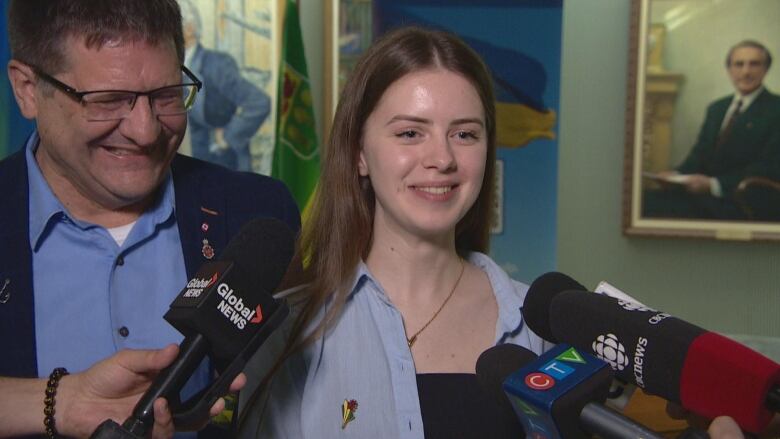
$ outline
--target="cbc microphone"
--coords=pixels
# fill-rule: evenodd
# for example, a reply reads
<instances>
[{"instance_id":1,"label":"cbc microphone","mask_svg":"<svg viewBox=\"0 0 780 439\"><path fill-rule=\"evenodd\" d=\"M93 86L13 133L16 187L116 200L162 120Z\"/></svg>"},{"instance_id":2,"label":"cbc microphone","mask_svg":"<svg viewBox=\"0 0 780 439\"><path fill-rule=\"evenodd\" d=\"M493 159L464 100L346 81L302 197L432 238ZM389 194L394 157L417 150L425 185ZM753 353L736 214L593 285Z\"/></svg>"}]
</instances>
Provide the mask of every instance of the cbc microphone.
<instances>
[{"instance_id":1,"label":"cbc microphone","mask_svg":"<svg viewBox=\"0 0 780 439\"><path fill-rule=\"evenodd\" d=\"M561 273L548 273L535 280L528 291L523 308L523 316L530 329L548 341L569 343L577 348L590 351L610 364L620 378L634 383L648 392L680 404L688 410L711 419L721 415L731 416L746 431L757 433L765 429L776 411L780 411L780 365L760 354L732 340L653 309L627 301L622 301L598 294L583 293L585 288Z\"/></svg>"},{"instance_id":2,"label":"cbc microphone","mask_svg":"<svg viewBox=\"0 0 780 439\"><path fill-rule=\"evenodd\" d=\"M606 439L626 439L635 438L658 439L663 437L602 404L606 400L613 375L612 370L602 361L591 355L561 343L539 357L526 349L516 345L505 344L493 347L482 354L478 360L476 368L478 381L486 391L506 404L507 397L516 414L520 418L526 433L526 437L556 439L560 438L571 439L589 438L593 435Z\"/></svg>"},{"instance_id":3,"label":"cbc microphone","mask_svg":"<svg viewBox=\"0 0 780 439\"><path fill-rule=\"evenodd\" d=\"M277 219L263 218L248 222L228 244L219 260L203 265L172 303L164 318L185 336L175 361L160 373L136 405L131 415L121 426L110 420L104 421L90 438L144 438L154 422L153 403L159 396L167 399L177 428L188 428L208 417L209 409L220 396L226 394L232 381L259 347L290 313L285 302L273 299L272 295L286 272L294 250L294 237L292 231ZM203 391L182 403L178 394L207 354L221 374Z\"/></svg>"}]
</instances>

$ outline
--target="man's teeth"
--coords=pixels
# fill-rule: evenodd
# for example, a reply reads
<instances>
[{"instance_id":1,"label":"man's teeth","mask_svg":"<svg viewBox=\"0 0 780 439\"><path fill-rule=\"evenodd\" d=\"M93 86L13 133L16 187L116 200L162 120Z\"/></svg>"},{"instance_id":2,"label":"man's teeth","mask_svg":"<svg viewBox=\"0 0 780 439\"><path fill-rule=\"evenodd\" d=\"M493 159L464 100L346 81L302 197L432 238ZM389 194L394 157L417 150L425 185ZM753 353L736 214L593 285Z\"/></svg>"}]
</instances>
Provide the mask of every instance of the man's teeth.
<instances>
[{"instance_id":1,"label":"man's teeth","mask_svg":"<svg viewBox=\"0 0 780 439\"><path fill-rule=\"evenodd\" d=\"M448 192L452 190L452 186L444 186L442 187L417 187L417 189L425 192L437 195L440 195Z\"/></svg>"},{"instance_id":2,"label":"man's teeth","mask_svg":"<svg viewBox=\"0 0 780 439\"><path fill-rule=\"evenodd\" d=\"M121 156L130 155L140 155L140 152L126 149L116 148L106 148L109 152L115 155Z\"/></svg>"}]
</instances>

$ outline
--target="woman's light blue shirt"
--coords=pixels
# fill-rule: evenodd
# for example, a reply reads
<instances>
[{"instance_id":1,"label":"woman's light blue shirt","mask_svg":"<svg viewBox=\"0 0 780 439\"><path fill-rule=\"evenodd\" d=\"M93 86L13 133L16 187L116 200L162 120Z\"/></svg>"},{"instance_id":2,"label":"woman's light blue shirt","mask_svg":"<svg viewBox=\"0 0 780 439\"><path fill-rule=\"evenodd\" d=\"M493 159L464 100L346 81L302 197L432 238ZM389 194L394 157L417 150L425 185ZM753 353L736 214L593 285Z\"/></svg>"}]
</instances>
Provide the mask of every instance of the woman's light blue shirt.
<instances>
[{"instance_id":1,"label":"woman's light blue shirt","mask_svg":"<svg viewBox=\"0 0 780 439\"><path fill-rule=\"evenodd\" d=\"M404 330L401 314L391 302L365 265L360 263L352 288L339 319L326 335L287 361L274 377L270 393L260 396L251 407L244 408L246 401L241 401L239 410L250 410L240 428L239 437L243 439L266 438L356 438L364 439L393 438L424 439L424 434L416 383L416 372ZM523 322L521 310L528 286L513 280L488 256L476 252L469 255L468 260L488 275L498 305L495 344L512 343L525 347L539 354L552 346L530 331ZM250 382L241 394L243 400L251 394L275 357L267 351L278 348L284 336L279 336L256 355L246 369ZM354 419L342 429L342 405L345 400L354 400L359 404Z\"/></svg>"}]
</instances>

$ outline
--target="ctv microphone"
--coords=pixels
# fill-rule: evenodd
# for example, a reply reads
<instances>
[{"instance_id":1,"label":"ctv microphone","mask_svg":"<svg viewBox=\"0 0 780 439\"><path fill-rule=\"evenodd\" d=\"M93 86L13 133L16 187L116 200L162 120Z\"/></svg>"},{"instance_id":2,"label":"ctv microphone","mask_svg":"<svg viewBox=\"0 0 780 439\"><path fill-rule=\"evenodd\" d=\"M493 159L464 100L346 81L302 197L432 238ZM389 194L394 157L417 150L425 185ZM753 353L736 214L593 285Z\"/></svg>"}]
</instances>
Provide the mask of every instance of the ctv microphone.
<instances>
[{"instance_id":1,"label":"ctv microphone","mask_svg":"<svg viewBox=\"0 0 780 439\"><path fill-rule=\"evenodd\" d=\"M612 371L604 362L585 352L581 352L571 346L560 344L537 358L535 354L520 346L507 344L494 347L484 352L478 360L476 368L478 381L486 391L505 404L508 399L522 423L527 437L555 439L561 438L572 439L588 438L594 435L606 439L621 439L636 438L659 439L663 437L601 404L606 399L612 379Z\"/></svg>"},{"instance_id":2,"label":"ctv microphone","mask_svg":"<svg viewBox=\"0 0 780 439\"><path fill-rule=\"evenodd\" d=\"M531 286L524 302L523 316L530 329L549 341L569 343L581 349L590 351L611 365L618 377L634 383L648 392L680 404L688 410L711 419L721 415L731 416L746 431L757 433L765 429L776 411L780 411L780 365L760 354L732 340L645 306L596 294L583 293L584 288L561 273L548 273L537 279Z\"/></svg>"},{"instance_id":3,"label":"ctv microphone","mask_svg":"<svg viewBox=\"0 0 780 439\"><path fill-rule=\"evenodd\" d=\"M271 294L278 286L286 272L294 251L294 234L285 224L274 218L255 219L244 225L236 236L229 242L219 260L203 265L172 303L164 318L185 336L180 346L179 354L171 365L162 370L134 408L132 414L121 426L110 420L104 421L90 438L144 438L154 422L153 403L158 397L166 397L177 428L191 427L207 418L209 410L219 397L226 394L232 381L259 347L287 316L290 311L284 301L276 301ZM221 372L219 377L203 391L182 403L178 393L207 354Z\"/></svg>"}]
</instances>

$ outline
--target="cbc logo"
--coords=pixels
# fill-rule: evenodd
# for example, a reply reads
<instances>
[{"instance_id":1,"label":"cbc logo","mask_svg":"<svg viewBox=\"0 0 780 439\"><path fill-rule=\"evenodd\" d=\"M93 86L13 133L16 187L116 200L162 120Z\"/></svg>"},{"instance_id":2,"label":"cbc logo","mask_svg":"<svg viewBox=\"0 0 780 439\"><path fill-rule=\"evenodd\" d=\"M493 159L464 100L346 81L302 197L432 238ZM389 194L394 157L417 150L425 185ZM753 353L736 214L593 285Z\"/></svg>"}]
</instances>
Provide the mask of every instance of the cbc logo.
<instances>
[{"instance_id":1,"label":"cbc logo","mask_svg":"<svg viewBox=\"0 0 780 439\"><path fill-rule=\"evenodd\" d=\"M644 311L656 312L656 310L634 302L623 300L618 300L618 304L628 311L635 311L646 312Z\"/></svg>"},{"instance_id":2,"label":"cbc logo","mask_svg":"<svg viewBox=\"0 0 780 439\"><path fill-rule=\"evenodd\" d=\"M610 364L613 369L621 371L628 365L629 361L623 345L618 340L614 334L609 333L605 335L599 335L592 345L592 348L597 357Z\"/></svg>"},{"instance_id":3,"label":"cbc logo","mask_svg":"<svg viewBox=\"0 0 780 439\"><path fill-rule=\"evenodd\" d=\"M525 382L527 386L535 390L547 390L551 388L555 385L555 380L550 376L544 373L540 372L535 372L528 374L525 378Z\"/></svg>"}]
</instances>

